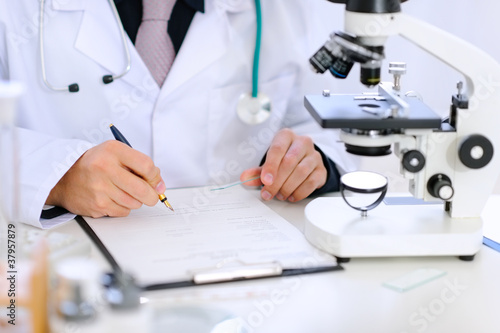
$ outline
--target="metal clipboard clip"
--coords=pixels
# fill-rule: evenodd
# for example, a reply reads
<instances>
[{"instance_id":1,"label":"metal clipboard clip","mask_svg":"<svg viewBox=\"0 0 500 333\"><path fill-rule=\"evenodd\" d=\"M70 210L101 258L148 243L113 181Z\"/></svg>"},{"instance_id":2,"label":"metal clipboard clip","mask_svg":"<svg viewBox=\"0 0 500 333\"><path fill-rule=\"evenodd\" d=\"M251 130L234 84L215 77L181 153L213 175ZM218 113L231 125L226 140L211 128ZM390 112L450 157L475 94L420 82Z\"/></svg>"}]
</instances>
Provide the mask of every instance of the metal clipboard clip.
<instances>
[{"instance_id":1,"label":"metal clipboard clip","mask_svg":"<svg viewBox=\"0 0 500 333\"><path fill-rule=\"evenodd\" d=\"M239 259L231 258L232 259L227 259L219 263L214 266L190 271L192 274L192 279L195 284L204 284L252 279L276 276L281 276L283 272L283 269L280 263L276 262L262 263L247 263Z\"/></svg>"}]
</instances>

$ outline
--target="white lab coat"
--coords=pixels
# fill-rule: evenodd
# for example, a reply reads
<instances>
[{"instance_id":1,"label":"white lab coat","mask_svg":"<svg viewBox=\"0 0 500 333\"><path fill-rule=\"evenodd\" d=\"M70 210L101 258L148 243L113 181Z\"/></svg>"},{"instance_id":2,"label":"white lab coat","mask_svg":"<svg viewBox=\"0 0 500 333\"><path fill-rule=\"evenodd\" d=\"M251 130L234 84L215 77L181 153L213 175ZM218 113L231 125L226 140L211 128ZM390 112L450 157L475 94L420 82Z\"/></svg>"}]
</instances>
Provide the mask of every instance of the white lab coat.
<instances>
[{"instance_id":1,"label":"white lab coat","mask_svg":"<svg viewBox=\"0 0 500 333\"><path fill-rule=\"evenodd\" d=\"M304 93L320 93L324 89L333 89L334 79L314 74L308 68L308 59L328 37L327 25L318 17L327 6L335 7L323 1L277 0L262 0L263 32L260 66L259 90L271 97L273 110L271 118L261 125L252 126L244 123L236 116L236 104L241 93L250 92L256 21L253 0L207 0L205 13L197 13L163 87L159 89L131 42L127 39L131 52L131 71L122 78L108 85L102 83L102 75L121 73L126 66L125 55L117 24L107 0L47 0L45 6L45 59L48 81L55 86L66 86L77 81L80 87L79 93L53 92L42 83L39 44L39 2L32 0L0 0L0 79L22 81L25 86L25 93L20 102L17 124L20 128L20 157L21 221L38 226L40 213L50 191L62 176L88 148L113 138L109 130L110 122L117 126L134 148L150 155L160 169L168 187L214 184L237 180L243 170L258 165L277 130L288 126L301 134L310 134L327 155L335 161L341 170L352 170L355 166L354 160L346 153L334 130L320 130L303 106ZM342 27L340 22L327 24L338 29ZM338 6L339 18L344 7Z\"/></svg>"}]
</instances>

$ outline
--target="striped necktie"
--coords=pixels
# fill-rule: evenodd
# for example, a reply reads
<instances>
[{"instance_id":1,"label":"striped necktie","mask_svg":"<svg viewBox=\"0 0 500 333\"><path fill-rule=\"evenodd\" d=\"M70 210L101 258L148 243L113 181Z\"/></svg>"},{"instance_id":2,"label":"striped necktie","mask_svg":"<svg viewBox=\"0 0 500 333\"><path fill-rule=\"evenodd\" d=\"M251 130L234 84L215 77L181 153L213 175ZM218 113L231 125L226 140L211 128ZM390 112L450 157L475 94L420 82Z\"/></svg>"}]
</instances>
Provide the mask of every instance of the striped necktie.
<instances>
[{"instance_id":1,"label":"striped necktie","mask_svg":"<svg viewBox=\"0 0 500 333\"><path fill-rule=\"evenodd\" d=\"M138 52L151 73L157 84L161 87L175 58L175 51L172 43L167 31L167 24L176 0L143 0L143 18L137 34L135 46Z\"/></svg>"}]
</instances>

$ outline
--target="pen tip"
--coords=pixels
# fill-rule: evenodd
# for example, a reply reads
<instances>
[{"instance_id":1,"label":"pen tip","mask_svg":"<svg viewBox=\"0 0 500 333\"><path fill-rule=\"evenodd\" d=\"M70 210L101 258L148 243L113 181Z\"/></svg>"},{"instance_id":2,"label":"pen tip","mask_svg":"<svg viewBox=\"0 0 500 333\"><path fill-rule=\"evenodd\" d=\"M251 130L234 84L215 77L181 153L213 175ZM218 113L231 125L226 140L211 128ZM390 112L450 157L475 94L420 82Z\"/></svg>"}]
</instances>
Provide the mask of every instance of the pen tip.
<instances>
[{"instance_id":1,"label":"pen tip","mask_svg":"<svg viewBox=\"0 0 500 333\"><path fill-rule=\"evenodd\" d=\"M166 207L170 209L172 211L174 211L173 207L172 207L168 201L166 196L164 194L160 194L159 197L160 201L164 203Z\"/></svg>"},{"instance_id":2,"label":"pen tip","mask_svg":"<svg viewBox=\"0 0 500 333\"><path fill-rule=\"evenodd\" d=\"M172 207L168 201L164 201L165 206L168 208L172 211L174 211L173 207Z\"/></svg>"}]
</instances>

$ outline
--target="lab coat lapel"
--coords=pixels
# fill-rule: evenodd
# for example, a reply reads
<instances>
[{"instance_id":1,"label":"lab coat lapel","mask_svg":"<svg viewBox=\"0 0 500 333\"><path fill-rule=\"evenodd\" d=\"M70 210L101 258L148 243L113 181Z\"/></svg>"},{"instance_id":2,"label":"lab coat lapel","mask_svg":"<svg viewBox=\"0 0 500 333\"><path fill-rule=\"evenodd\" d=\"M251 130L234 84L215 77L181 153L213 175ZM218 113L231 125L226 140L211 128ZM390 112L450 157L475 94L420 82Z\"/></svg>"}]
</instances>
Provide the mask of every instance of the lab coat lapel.
<instances>
[{"instance_id":1,"label":"lab coat lapel","mask_svg":"<svg viewBox=\"0 0 500 333\"><path fill-rule=\"evenodd\" d=\"M225 54L231 38L229 22L227 17L228 13L239 12L252 9L252 2L249 0L215 0L213 1L205 0L205 13L197 13L193 20L186 36L166 79L163 85L161 95L167 95L183 84L187 82L207 67Z\"/></svg>"},{"instance_id":2,"label":"lab coat lapel","mask_svg":"<svg viewBox=\"0 0 500 333\"><path fill-rule=\"evenodd\" d=\"M96 3L92 6L87 3L77 38L75 42L75 48L103 67L103 75L110 74L116 75L121 73L125 70L127 63L125 51L121 36L121 32L108 1L88 0ZM134 86L140 86L145 84L145 80L153 78L147 68L140 58L128 36L126 36L131 58L131 70L119 80L129 83Z\"/></svg>"}]
</instances>

